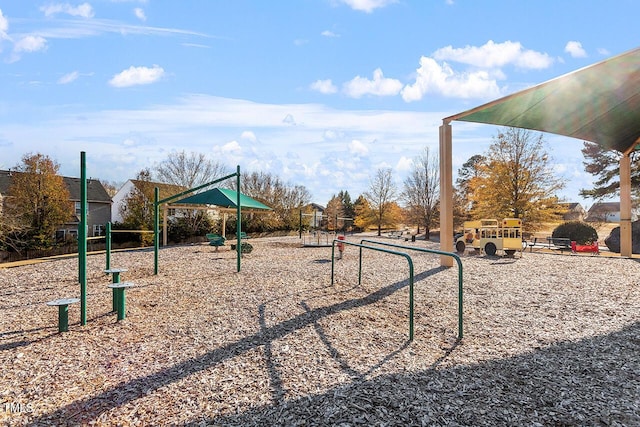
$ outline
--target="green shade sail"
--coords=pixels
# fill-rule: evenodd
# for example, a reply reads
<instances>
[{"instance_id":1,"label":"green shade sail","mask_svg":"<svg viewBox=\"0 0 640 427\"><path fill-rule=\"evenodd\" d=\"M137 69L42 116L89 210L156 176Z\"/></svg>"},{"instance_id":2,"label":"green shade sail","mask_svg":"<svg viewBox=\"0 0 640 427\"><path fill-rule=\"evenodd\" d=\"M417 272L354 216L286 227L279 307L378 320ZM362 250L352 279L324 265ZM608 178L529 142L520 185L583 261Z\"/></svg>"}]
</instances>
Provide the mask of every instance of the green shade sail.
<instances>
[{"instance_id":1,"label":"green shade sail","mask_svg":"<svg viewBox=\"0 0 640 427\"><path fill-rule=\"evenodd\" d=\"M173 202L173 204L189 204L212 205L227 208L237 208L237 193L236 191L224 188L214 188ZM240 196L240 207L244 209L272 210L271 208L252 198L241 193Z\"/></svg>"},{"instance_id":2,"label":"green shade sail","mask_svg":"<svg viewBox=\"0 0 640 427\"><path fill-rule=\"evenodd\" d=\"M596 143L607 149L611 149L626 153L636 148L640 135L640 47L630 51L546 82L461 113L445 118L445 123L456 120L523 128L567 136Z\"/></svg>"}]
</instances>

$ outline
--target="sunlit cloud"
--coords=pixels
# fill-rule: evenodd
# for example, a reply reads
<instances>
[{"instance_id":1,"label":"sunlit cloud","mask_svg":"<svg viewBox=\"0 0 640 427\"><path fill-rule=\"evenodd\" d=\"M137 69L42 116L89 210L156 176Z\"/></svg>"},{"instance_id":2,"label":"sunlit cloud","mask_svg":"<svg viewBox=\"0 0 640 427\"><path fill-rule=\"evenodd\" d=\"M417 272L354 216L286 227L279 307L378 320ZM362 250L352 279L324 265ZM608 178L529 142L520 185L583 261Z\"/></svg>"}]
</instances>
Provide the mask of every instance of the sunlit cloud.
<instances>
[{"instance_id":1,"label":"sunlit cloud","mask_svg":"<svg viewBox=\"0 0 640 427\"><path fill-rule=\"evenodd\" d=\"M165 73L163 68L156 65L152 67L136 67L132 66L118 74L114 75L110 81L109 79L109 84L114 87L126 87L138 85L142 85L154 83L158 81L163 77Z\"/></svg>"},{"instance_id":2,"label":"sunlit cloud","mask_svg":"<svg viewBox=\"0 0 640 427\"><path fill-rule=\"evenodd\" d=\"M333 84L331 78L326 80L318 80L314 82L310 85L310 89L318 92L324 94L332 94L337 92L338 88Z\"/></svg>"},{"instance_id":3,"label":"sunlit cloud","mask_svg":"<svg viewBox=\"0 0 640 427\"><path fill-rule=\"evenodd\" d=\"M577 41L569 41L565 46L564 51L568 53L571 57L576 58L583 58L587 57L587 54L583 47L581 43Z\"/></svg>"},{"instance_id":4,"label":"sunlit cloud","mask_svg":"<svg viewBox=\"0 0 640 427\"><path fill-rule=\"evenodd\" d=\"M359 98L365 95L386 96L393 96L398 94L402 89L402 83L398 80L384 77L382 70L379 68L374 71L372 80L359 76L358 76L343 85L343 90L346 95L353 98Z\"/></svg>"},{"instance_id":5,"label":"sunlit cloud","mask_svg":"<svg viewBox=\"0 0 640 427\"><path fill-rule=\"evenodd\" d=\"M340 2L345 4L353 9L358 11L362 11L368 13L372 13L376 9L385 7L389 5L397 2L399 0L339 0Z\"/></svg>"},{"instance_id":6,"label":"sunlit cloud","mask_svg":"<svg viewBox=\"0 0 640 427\"><path fill-rule=\"evenodd\" d=\"M80 75L78 71L74 71L72 72L64 75L58 79L57 83L60 84L68 84L76 80L79 76Z\"/></svg>"},{"instance_id":7,"label":"sunlit cloud","mask_svg":"<svg viewBox=\"0 0 640 427\"><path fill-rule=\"evenodd\" d=\"M46 6L42 6L40 9L44 14L47 17L53 16L61 13L79 17L88 18L92 18L95 14L92 7L89 3L84 3L74 7L67 3L60 3L56 4L51 4Z\"/></svg>"},{"instance_id":8,"label":"sunlit cloud","mask_svg":"<svg viewBox=\"0 0 640 427\"><path fill-rule=\"evenodd\" d=\"M143 9L141 8L135 8L134 11L135 16L142 21L146 21L147 19L146 15Z\"/></svg>"},{"instance_id":9,"label":"sunlit cloud","mask_svg":"<svg viewBox=\"0 0 640 427\"><path fill-rule=\"evenodd\" d=\"M526 49L518 42L506 41L502 43L496 43L490 40L482 46L467 46L463 48L454 48L450 46L439 49L433 54L433 58L439 61L452 61L483 68L498 68L507 65L514 65L521 68L530 69L544 69L549 67L554 61L548 54Z\"/></svg>"}]
</instances>

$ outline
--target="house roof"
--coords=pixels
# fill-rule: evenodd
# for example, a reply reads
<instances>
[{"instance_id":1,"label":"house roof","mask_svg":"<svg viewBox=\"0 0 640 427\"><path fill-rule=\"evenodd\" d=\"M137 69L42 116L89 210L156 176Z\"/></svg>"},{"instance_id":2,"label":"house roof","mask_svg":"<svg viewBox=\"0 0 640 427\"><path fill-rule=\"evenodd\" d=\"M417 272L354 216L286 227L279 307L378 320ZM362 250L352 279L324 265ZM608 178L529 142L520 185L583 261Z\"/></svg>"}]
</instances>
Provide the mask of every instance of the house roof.
<instances>
[{"instance_id":1,"label":"house roof","mask_svg":"<svg viewBox=\"0 0 640 427\"><path fill-rule=\"evenodd\" d=\"M590 213L599 212L616 212L620 211L620 202L601 202L599 203L594 203L591 207L588 212Z\"/></svg>"},{"instance_id":2,"label":"house roof","mask_svg":"<svg viewBox=\"0 0 640 427\"><path fill-rule=\"evenodd\" d=\"M156 186L159 190L159 198L162 199L169 197L187 190L187 188L179 185L170 184L147 181L133 179L129 181L150 200L153 200L154 196L154 193Z\"/></svg>"},{"instance_id":3,"label":"house roof","mask_svg":"<svg viewBox=\"0 0 640 427\"><path fill-rule=\"evenodd\" d=\"M93 179L87 179L87 200L91 202L98 202L111 203L111 198L99 180ZM75 201L80 201L80 179L71 177L62 177L70 195L70 200ZM4 195L7 194L15 174L19 174L24 172L0 170L0 195Z\"/></svg>"}]
</instances>

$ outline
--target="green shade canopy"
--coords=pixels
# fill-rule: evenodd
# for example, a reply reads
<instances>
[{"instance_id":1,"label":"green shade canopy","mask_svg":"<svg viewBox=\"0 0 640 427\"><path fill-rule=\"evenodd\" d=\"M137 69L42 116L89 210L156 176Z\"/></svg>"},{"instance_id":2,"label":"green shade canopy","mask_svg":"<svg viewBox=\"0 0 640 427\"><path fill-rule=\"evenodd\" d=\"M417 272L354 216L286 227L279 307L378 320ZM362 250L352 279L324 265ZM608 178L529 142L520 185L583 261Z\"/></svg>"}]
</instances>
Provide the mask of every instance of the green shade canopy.
<instances>
[{"instance_id":1,"label":"green shade canopy","mask_svg":"<svg viewBox=\"0 0 640 427\"><path fill-rule=\"evenodd\" d=\"M635 149L640 137L640 47L627 52L527 89L444 119L446 123L455 120L499 125L529 129L563 135L596 143L606 149L612 149L624 153Z\"/></svg>"},{"instance_id":2,"label":"green shade canopy","mask_svg":"<svg viewBox=\"0 0 640 427\"><path fill-rule=\"evenodd\" d=\"M227 208L237 208L237 192L226 188L215 188L172 202L175 204L189 204L212 205ZM248 209L271 210L271 208L256 200L250 197L240 193L240 205L242 209Z\"/></svg>"}]
</instances>

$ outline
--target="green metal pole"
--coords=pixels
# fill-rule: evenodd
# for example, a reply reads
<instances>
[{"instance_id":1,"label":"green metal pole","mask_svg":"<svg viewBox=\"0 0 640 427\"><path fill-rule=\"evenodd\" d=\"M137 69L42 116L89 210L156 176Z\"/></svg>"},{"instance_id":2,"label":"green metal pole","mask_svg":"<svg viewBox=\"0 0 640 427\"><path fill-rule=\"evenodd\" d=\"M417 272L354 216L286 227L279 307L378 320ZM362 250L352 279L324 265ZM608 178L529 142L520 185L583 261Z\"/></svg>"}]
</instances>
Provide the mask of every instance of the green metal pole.
<instances>
[{"instance_id":1,"label":"green metal pole","mask_svg":"<svg viewBox=\"0 0 640 427\"><path fill-rule=\"evenodd\" d=\"M78 230L78 247L79 277L81 301L81 316L80 321L81 325L86 325L87 321L87 277L86 273L87 265L87 199L86 164L86 153L82 150L80 160L81 168L80 191L81 215Z\"/></svg>"},{"instance_id":2,"label":"green metal pole","mask_svg":"<svg viewBox=\"0 0 640 427\"><path fill-rule=\"evenodd\" d=\"M59 317L58 315L59 320L58 324L59 328L59 332L68 332L68 305L64 304L66 305L61 305L57 308L59 308Z\"/></svg>"},{"instance_id":3,"label":"green metal pole","mask_svg":"<svg viewBox=\"0 0 640 427\"><path fill-rule=\"evenodd\" d=\"M237 190L237 243L236 247L237 251L237 272L241 272L241 241L240 237L241 231L241 205L240 188L241 182L240 167L241 166L237 165L236 179L237 185L236 184Z\"/></svg>"},{"instance_id":4,"label":"green metal pole","mask_svg":"<svg viewBox=\"0 0 640 427\"><path fill-rule=\"evenodd\" d=\"M158 275L159 265L159 188L155 186L154 193L154 275Z\"/></svg>"},{"instance_id":5,"label":"green metal pole","mask_svg":"<svg viewBox=\"0 0 640 427\"><path fill-rule=\"evenodd\" d=\"M111 222L107 222L106 224L105 231L105 240L106 262L106 270L110 270L111 260L111 245L112 241L111 240L112 236L111 229Z\"/></svg>"},{"instance_id":6,"label":"green metal pole","mask_svg":"<svg viewBox=\"0 0 640 427\"><path fill-rule=\"evenodd\" d=\"M124 288L119 288L117 293L118 304L117 311L117 320L123 320L126 316L126 296Z\"/></svg>"}]
</instances>

